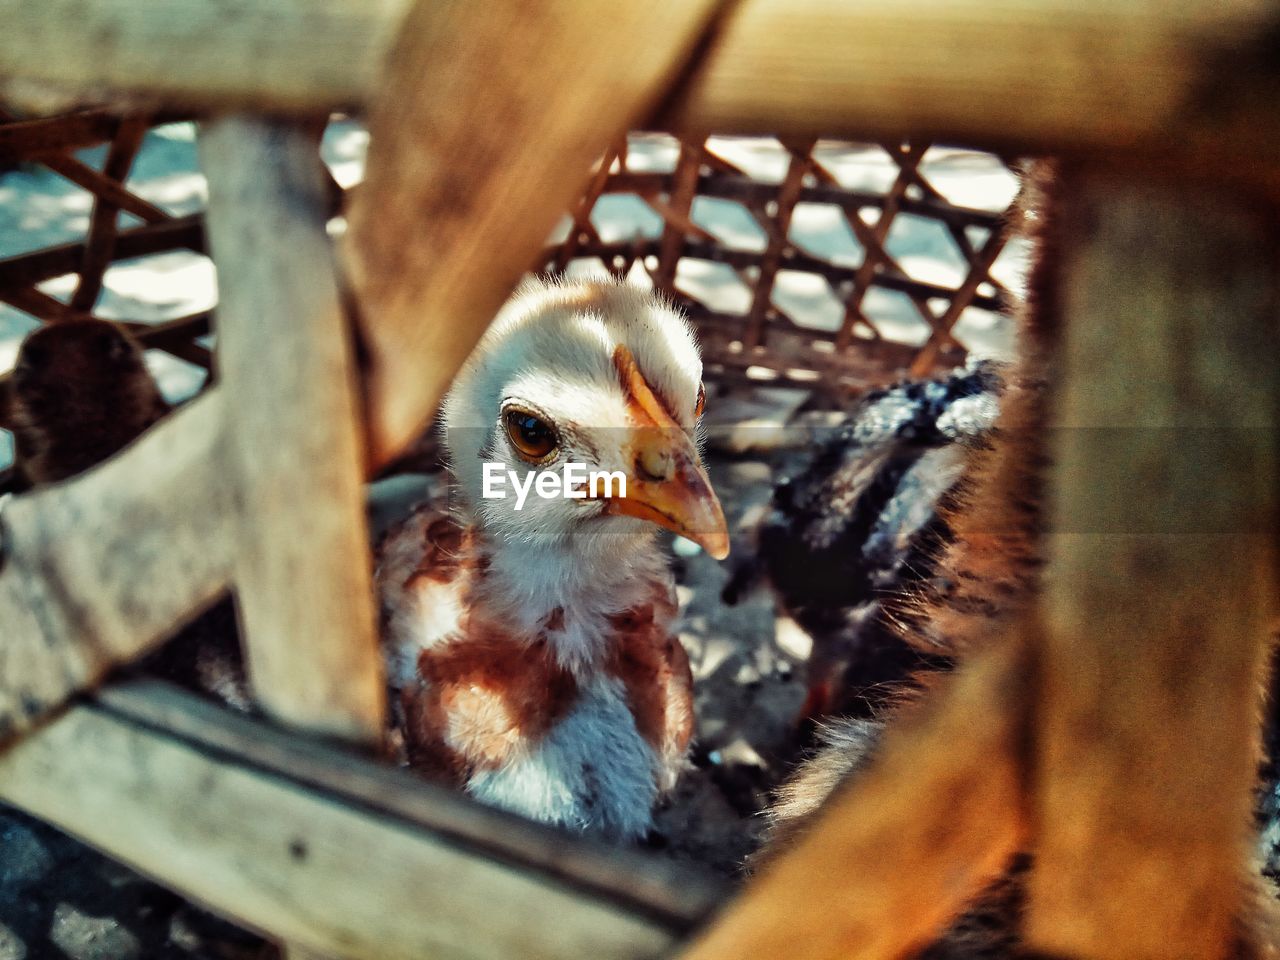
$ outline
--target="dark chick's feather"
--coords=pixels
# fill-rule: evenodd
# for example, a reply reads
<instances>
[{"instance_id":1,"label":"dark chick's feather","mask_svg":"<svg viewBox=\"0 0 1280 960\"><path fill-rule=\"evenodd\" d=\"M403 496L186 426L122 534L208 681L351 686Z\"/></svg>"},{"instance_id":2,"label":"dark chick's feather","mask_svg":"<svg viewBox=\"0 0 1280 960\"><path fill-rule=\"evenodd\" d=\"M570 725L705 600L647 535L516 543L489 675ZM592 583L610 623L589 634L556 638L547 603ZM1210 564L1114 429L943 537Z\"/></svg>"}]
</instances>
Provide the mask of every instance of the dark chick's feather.
<instances>
[{"instance_id":1,"label":"dark chick's feather","mask_svg":"<svg viewBox=\"0 0 1280 960\"><path fill-rule=\"evenodd\" d=\"M940 379L908 381L867 394L840 429L821 445L805 469L776 486L770 508L759 528L757 555L750 560L769 580L784 608L814 640L806 718L815 720L830 713L871 717L897 685L922 667L944 666L939 656L904 641L901 621L911 617L910 605L900 602L928 578L949 531L938 507L960 477L969 450L984 445L996 415L1001 385L999 366L985 361ZM742 577L731 582L730 594L737 589Z\"/></svg>"},{"instance_id":2,"label":"dark chick's feather","mask_svg":"<svg viewBox=\"0 0 1280 960\"><path fill-rule=\"evenodd\" d=\"M27 486L66 480L115 454L169 412L169 407L147 369L140 346L122 328L105 321L86 319L45 326L29 334L20 347L10 381L10 413L15 441L15 467Z\"/></svg>"}]
</instances>

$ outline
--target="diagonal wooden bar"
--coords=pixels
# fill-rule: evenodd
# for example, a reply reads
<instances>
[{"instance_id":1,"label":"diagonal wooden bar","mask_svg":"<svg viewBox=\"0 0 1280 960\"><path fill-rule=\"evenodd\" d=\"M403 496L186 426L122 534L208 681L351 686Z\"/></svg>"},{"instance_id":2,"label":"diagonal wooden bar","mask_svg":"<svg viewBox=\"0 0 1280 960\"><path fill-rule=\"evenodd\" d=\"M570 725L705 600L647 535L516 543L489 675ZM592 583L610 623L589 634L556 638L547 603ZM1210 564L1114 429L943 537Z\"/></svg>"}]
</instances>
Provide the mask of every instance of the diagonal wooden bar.
<instances>
[{"instance_id":1,"label":"diagonal wooden bar","mask_svg":"<svg viewBox=\"0 0 1280 960\"><path fill-rule=\"evenodd\" d=\"M656 104L666 79L679 71L719 5L711 0L659 0L612 5L607 20L585 15L575 0L548 0L542 3L419 3L406 19L399 44L389 62L384 93L369 114L371 139L366 177L352 204L344 244L345 262L362 314L370 409L369 442L372 465L386 462L422 430L456 370L521 276L534 262L556 219L580 193L597 158Z\"/></svg>"},{"instance_id":2,"label":"diagonal wooden bar","mask_svg":"<svg viewBox=\"0 0 1280 960\"><path fill-rule=\"evenodd\" d=\"M696 192L704 151L702 141L681 141L677 164L672 175L668 204L671 210L688 219ZM685 230L666 218L658 250L658 267L654 279L655 286L669 295L675 293L675 275L686 238Z\"/></svg>"},{"instance_id":3,"label":"diagonal wooden bar","mask_svg":"<svg viewBox=\"0 0 1280 960\"><path fill-rule=\"evenodd\" d=\"M162 222L171 217L164 210L131 193L120 184L69 155L49 153L39 157L39 162L64 178L82 187L97 197L110 202L120 209L136 216L150 224Z\"/></svg>"},{"instance_id":4,"label":"diagonal wooden bar","mask_svg":"<svg viewBox=\"0 0 1280 960\"><path fill-rule=\"evenodd\" d=\"M810 139L790 149L788 168L777 198L773 216L756 215L757 221L768 239L766 249L760 263L760 274L748 313L743 338L744 349L758 348L763 342L765 317L773 308L772 295L778 271L782 264L784 251L790 246L790 222L802 188L814 162L811 156L814 141Z\"/></svg>"},{"instance_id":5,"label":"diagonal wooden bar","mask_svg":"<svg viewBox=\"0 0 1280 960\"><path fill-rule=\"evenodd\" d=\"M122 455L74 480L7 501L0 515L0 619L6 630L0 649L0 742L28 729L76 691L100 682L109 670L152 647L226 589L238 540L234 488L222 481L214 467L220 458L224 419L221 395L213 390L165 420Z\"/></svg>"},{"instance_id":6,"label":"diagonal wooden bar","mask_svg":"<svg viewBox=\"0 0 1280 960\"><path fill-rule=\"evenodd\" d=\"M993 229L986 239L982 248L970 262L965 279L957 289L943 314L932 323L933 328L926 343L912 365L911 372L912 376L926 376L933 367L940 353L948 342L952 342L951 331L966 306L971 303L975 292L982 283L989 281L989 273L1000 253L1004 249L1008 237L1005 230Z\"/></svg>"},{"instance_id":7,"label":"diagonal wooden bar","mask_svg":"<svg viewBox=\"0 0 1280 960\"><path fill-rule=\"evenodd\" d=\"M101 291L105 273L112 261L118 229L120 206L113 198L103 195L95 195L83 262L80 267L80 278L69 305L76 310L92 310ZM139 115L122 119L103 164L102 175L109 182L116 182L122 189L150 125L147 116Z\"/></svg>"},{"instance_id":8,"label":"diagonal wooden bar","mask_svg":"<svg viewBox=\"0 0 1280 960\"><path fill-rule=\"evenodd\" d=\"M1274 162L1280 123L1267 95L1279 10L1271 0L1171 4L1155 0L1007 0L995 16L987 0L848 0L741 0L721 25L685 85L661 104L654 123L693 138L711 131L888 138L927 137L1043 151L1131 150L1149 154L1198 153L1217 160L1265 157ZM62 92L70 103L87 97L155 101L208 109L247 108L306 113L368 105L378 97L381 60L409 8L408 0L238 0L213 8L199 0L100 0L87 8L75 0L3 0L0 11L7 29L0 39L0 87L14 103ZM451 43L455 3L442 3L412 28ZM676 12L662 41L679 43L683 15ZM592 53L579 46L565 64Z\"/></svg>"}]
</instances>

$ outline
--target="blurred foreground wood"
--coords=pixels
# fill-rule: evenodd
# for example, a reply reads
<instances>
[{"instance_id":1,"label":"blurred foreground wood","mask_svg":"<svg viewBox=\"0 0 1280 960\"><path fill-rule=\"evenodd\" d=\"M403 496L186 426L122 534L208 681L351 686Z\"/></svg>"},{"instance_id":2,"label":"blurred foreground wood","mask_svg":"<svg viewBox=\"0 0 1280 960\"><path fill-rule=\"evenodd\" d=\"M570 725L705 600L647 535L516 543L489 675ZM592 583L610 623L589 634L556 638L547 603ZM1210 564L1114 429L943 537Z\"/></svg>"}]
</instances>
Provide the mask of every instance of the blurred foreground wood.
<instances>
[{"instance_id":1,"label":"blurred foreground wood","mask_svg":"<svg viewBox=\"0 0 1280 960\"><path fill-rule=\"evenodd\" d=\"M719 922L684 955L689 960L786 957L795 960L903 957L923 948L966 903L1003 870L1027 833L1018 740L1030 705L1021 667L1012 644L962 671L930 710L887 736L883 755L848 789L831 800L821 815L821 825L756 879Z\"/></svg>"},{"instance_id":2,"label":"blurred foreground wood","mask_svg":"<svg viewBox=\"0 0 1280 960\"><path fill-rule=\"evenodd\" d=\"M418 4L410 14L388 64L388 94L375 103L369 118L371 140L366 177L351 207L343 249L349 278L360 305L368 357L369 445L373 465L387 463L423 430L455 372L530 264L561 214L581 192L592 163L658 100L664 79L679 70L715 6L708 0L656 0L612 6L606 23L585 14L577 0L548 0L538 4ZM581 83L583 76L603 78L599 83Z\"/></svg>"},{"instance_id":3,"label":"blurred foreground wood","mask_svg":"<svg viewBox=\"0 0 1280 960\"><path fill-rule=\"evenodd\" d=\"M1218 159L1275 159L1280 127L1269 97L1249 94L1270 84L1280 7L1269 0L1169 4L1156 0L1008 0L994 9L986 0L843 0L743 0L722 7L724 15L688 76L663 75L680 83L674 90L650 83L656 124L671 130L903 138L922 135L1036 150L1133 150L1164 156L1188 152ZM7 98L39 107L96 97L176 104L204 109L267 108L305 113L369 105L381 93L381 61L398 33L430 44L470 43L465 2L438 2L408 22L409 0L243 0L212 10L197 0L100 0L87 9L72 0L5 0L0 6L8 40L0 40L0 88ZM627 4L610 9L616 32L599 32L583 12L564 21L564 43L548 45L545 69L586 90L587 62L639 25ZM671 5L647 23L648 41L613 62L609 82L625 87L623 76L684 47L687 26L712 4ZM494 33L528 17L556 18L553 3L510 18L509 5L496 4ZM481 76L496 45L475 64ZM631 109L619 100L608 122ZM507 32L501 46L523 42Z\"/></svg>"},{"instance_id":4,"label":"blurred foreground wood","mask_svg":"<svg viewBox=\"0 0 1280 960\"><path fill-rule=\"evenodd\" d=\"M868 777L834 802L808 840L777 861L688 953L697 960L899 958L927 943L1017 849L1037 856L1026 929L1033 947L1076 958L1228 958L1238 946L1259 682L1276 584L1277 220L1265 190L1274 186L1274 3L1016 2L994 14L988 3L622 2L596 18L568 0L488 4L276 0L209 10L116 0L93 6L13 0L1 4L0 74L10 95L131 96L164 107L318 113L367 106L374 141L335 272L322 233L328 211L310 136L279 121L217 120L201 147L211 180L210 246L222 272L220 384L98 470L5 505L0 593L0 794L303 954L360 957L650 957L669 950L712 910L722 892L686 871L521 823L332 747L147 686L64 706L232 585L242 592L250 667L268 713L301 729L374 744L383 714L359 494L361 473L394 457L425 423L466 354L611 142L647 115L678 129L772 130L804 138L853 129L893 138L908 132L1101 153L1067 180L1052 306L1062 322L1062 363L1053 369L1062 429L1053 434L1055 527L1043 609L960 671L915 723L894 732ZM205 243L200 223L135 204L108 188L90 240L4 263L20 306L53 323L90 304L112 254ZM117 187L139 133L91 110L62 134L37 119L8 134L11 149L112 139ZM686 154L675 179L664 246L674 248L697 187L699 155ZM33 285L77 268L88 281L78 303L62 304ZM782 187L787 211L803 197L812 156L797 147ZM1184 176L1206 162L1229 161L1217 186L1152 174L1152 157ZM117 234L103 226L128 204L147 224ZM770 297L766 281L745 339L759 339ZM955 315L942 314L925 350L942 350ZM968 258L975 290L997 239ZM765 255L776 269L785 246L787 212ZM886 240L864 224L857 237L871 251ZM837 339L848 340L858 309L854 299Z\"/></svg>"},{"instance_id":5,"label":"blurred foreground wood","mask_svg":"<svg viewBox=\"0 0 1280 960\"><path fill-rule=\"evenodd\" d=\"M209 229L213 253L221 268L218 360L233 429L228 435L230 465L238 469L247 516L236 573L237 600L247 641L246 660L256 699L272 716L315 732L375 744L381 739L386 703L365 523L363 477L364 442L353 330L345 316L325 228L327 200L313 137L300 128L235 118L212 123L201 133L200 152L210 191Z\"/></svg>"},{"instance_id":6,"label":"blurred foreground wood","mask_svg":"<svg viewBox=\"0 0 1280 960\"><path fill-rule=\"evenodd\" d=\"M1055 955L1140 960L1170 956L1216 958L1228 955L1243 912L1269 634L1276 611L1280 370L1277 366L1280 246L1275 211L1205 185L1159 185L1084 174L1064 186L1061 283L1065 336L1055 431L1054 533L1044 602L1047 623L1034 728L1037 838L1028 934L1038 947Z\"/></svg>"},{"instance_id":7,"label":"blurred foreground wood","mask_svg":"<svg viewBox=\"0 0 1280 960\"><path fill-rule=\"evenodd\" d=\"M1267 933L1248 929L1248 851L1269 629L1275 611L1280 371L1276 366L1280 221L1270 206L1179 184L1153 184L1085 168L1066 178L1052 231L1063 256L1045 308L1061 321L1062 361L1057 373L1057 425L1051 434L1054 521L1041 622L1027 622L952 679L933 711L907 729L889 731L883 754L846 794L832 802L809 837L771 867L687 955L692 960L893 958L931 942L1019 842L1034 855L1026 935L1031 946L1055 957L1157 960L1168 956L1223 960Z\"/></svg>"},{"instance_id":8,"label":"blurred foreground wood","mask_svg":"<svg viewBox=\"0 0 1280 960\"><path fill-rule=\"evenodd\" d=\"M0 795L193 898L261 931L322 954L373 960L420 960L424 957L512 958L657 957L702 918L724 893L699 873L630 852L568 841L561 833L470 802L455 793L335 747L307 741L159 684L144 683L108 692L100 701L74 708L63 718L0 756Z\"/></svg>"}]
</instances>

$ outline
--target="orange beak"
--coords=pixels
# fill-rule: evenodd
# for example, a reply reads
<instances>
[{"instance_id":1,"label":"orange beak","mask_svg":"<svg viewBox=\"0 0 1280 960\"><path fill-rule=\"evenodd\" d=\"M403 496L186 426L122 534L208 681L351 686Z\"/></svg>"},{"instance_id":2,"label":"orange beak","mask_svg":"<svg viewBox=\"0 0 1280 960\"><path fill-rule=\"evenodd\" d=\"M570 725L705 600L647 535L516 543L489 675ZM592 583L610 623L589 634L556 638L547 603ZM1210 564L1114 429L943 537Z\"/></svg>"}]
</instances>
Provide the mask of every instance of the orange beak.
<instances>
[{"instance_id":1,"label":"orange beak","mask_svg":"<svg viewBox=\"0 0 1280 960\"><path fill-rule=\"evenodd\" d=\"M626 496L608 499L605 513L636 517L662 526L698 544L715 560L723 560L729 553L729 537L722 507L711 485L692 440L666 410L640 372L630 351L623 345L615 350L614 359L636 428L625 450L631 464L626 483Z\"/></svg>"}]
</instances>

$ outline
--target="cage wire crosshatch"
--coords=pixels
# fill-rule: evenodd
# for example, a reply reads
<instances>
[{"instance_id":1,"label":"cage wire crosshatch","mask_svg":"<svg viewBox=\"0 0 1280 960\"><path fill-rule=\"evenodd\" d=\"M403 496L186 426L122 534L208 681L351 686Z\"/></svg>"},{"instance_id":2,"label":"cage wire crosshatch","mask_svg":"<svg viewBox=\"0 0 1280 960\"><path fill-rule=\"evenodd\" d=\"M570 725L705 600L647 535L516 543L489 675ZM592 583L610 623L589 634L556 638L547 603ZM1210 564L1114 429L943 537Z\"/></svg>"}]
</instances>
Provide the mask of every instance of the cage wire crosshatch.
<instances>
[{"instance_id":1,"label":"cage wire crosshatch","mask_svg":"<svg viewBox=\"0 0 1280 960\"><path fill-rule=\"evenodd\" d=\"M908 374L920 376L963 363L969 345L983 355L1008 356L1009 334L1002 322L1021 265L1001 226L1017 181L1002 160L992 155L913 143L877 145L825 140L788 148L771 138L709 138L702 143L637 132L608 150L585 190L531 270L574 276L603 272L653 285L674 296L698 326L711 382L791 385L813 391L816 404L838 406L860 391ZM164 304L141 303L146 319L129 315L129 298L99 300L107 269L122 262L146 269L147 259L178 251L204 253L199 187L174 184L197 179L193 157L179 152L189 134L180 123L163 128L178 144L151 139L151 148L172 166L145 170L143 192L168 197L153 203L130 191L129 180L148 128L173 119L79 111L71 115L22 119L11 112L0 117L0 156L9 165L25 164L29 179L50 171L92 198L83 238L30 249L30 237L57 230L68 234L84 206L31 184L31 203L51 204L57 195L72 212L62 217L23 212L23 200L14 199L8 253L0 262L0 301L39 323L98 314L123 323L144 345L210 371L210 308L153 320ZM343 186L358 182L363 131L343 120L327 151L340 176L330 180L336 216L341 210ZM184 296L213 298L212 278L186 265ZM169 380L175 396L188 395L200 378L172 371ZM933 176L961 196L952 200L929 179Z\"/></svg>"},{"instance_id":2,"label":"cage wire crosshatch","mask_svg":"<svg viewBox=\"0 0 1280 960\"><path fill-rule=\"evenodd\" d=\"M4 500L0 578L0 796L280 945L287 957L652 957L681 951L692 960L911 956L1021 851L1037 857L1024 907L1031 949L1086 960L1257 958L1242 836L1256 764L1255 702L1274 605L1277 377L1271 369L1277 294L1274 39L1280 20L1272 5L1017 2L1008 17L975 0L938 7L766 1L619 3L605 25L570 3L462 5L275 0L217 10L198 2L15 0L0 55L0 210L13 219L0 258L4 335L97 315L135 335L180 407L119 456L78 478ZM1133 456L1149 468L1147 488L1125 502L1137 524L1161 531L1189 497L1212 508L1249 492L1258 523L1229 542L1201 536L1123 542L1090 533L1058 540L1045 565L1045 595L955 673L915 721L892 733L866 779L826 804L811 834L738 889L642 851L577 841L420 781L370 755L387 713L368 564L365 483L403 454L521 273L610 274L667 292L694 320L713 387L802 389L814 406L841 409L869 388L1013 351L1008 313L1020 296L1026 249L1004 231L1016 202L1015 157L1065 153L1060 257L1050 265L1063 344L1050 381L1065 423L1216 423L1250 411L1231 455L1188 471L1177 450L1135 431ZM155 682L103 682L231 589L241 601L243 641L264 716L239 716ZM1055 509L1088 517L1106 495L1104 450L1049 430L1045 470ZM129 286L162 260L174 274L160 299ZM177 181L147 163L164 151L188 164ZM1204 592L1213 577L1239 589Z\"/></svg>"}]
</instances>

